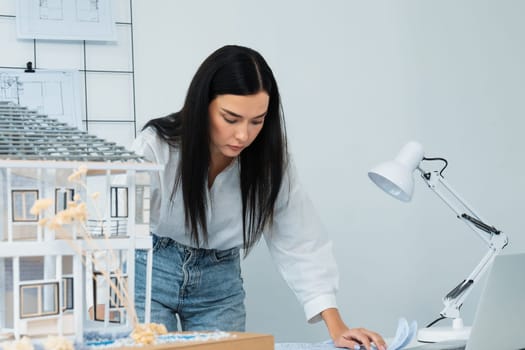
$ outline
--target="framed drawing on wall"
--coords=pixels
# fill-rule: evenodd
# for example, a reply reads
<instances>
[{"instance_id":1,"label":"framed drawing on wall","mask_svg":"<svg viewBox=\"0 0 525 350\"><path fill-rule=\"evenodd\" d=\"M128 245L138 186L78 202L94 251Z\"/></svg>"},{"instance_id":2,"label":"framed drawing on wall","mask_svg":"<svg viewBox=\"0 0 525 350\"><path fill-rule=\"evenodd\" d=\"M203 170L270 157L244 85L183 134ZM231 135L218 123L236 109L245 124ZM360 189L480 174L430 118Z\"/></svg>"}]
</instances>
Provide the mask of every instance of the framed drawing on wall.
<instances>
[{"instance_id":1,"label":"framed drawing on wall","mask_svg":"<svg viewBox=\"0 0 525 350\"><path fill-rule=\"evenodd\" d=\"M117 36L115 23L111 8L111 0L17 0L17 36L21 39L79 40L106 41L116 41Z\"/></svg>"},{"instance_id":2,"label":"framed drawing on wall","mask_svg":"<svg viewBox=\"0 0 525 350\"><path fill-rule=\"evenodd\" d=\"M0 69L0 101L11 102L22 107L25 107L38 113L43 114L77 128L84 129L82 122L81 111L81 103L80 84L78 72L73 70L62 71L46 70L39 70L32 73L25 73L23 69Z\"/></svg>"}]
</instances>

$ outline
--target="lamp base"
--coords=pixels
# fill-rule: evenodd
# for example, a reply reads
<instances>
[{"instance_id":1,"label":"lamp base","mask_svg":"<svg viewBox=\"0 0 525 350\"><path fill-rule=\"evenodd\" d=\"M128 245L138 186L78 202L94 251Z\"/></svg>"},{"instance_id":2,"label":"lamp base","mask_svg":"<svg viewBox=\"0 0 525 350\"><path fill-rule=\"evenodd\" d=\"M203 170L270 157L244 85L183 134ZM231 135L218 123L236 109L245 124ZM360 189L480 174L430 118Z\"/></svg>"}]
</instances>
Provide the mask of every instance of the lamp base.
<instances>
[{"instance_id":1,"label":"lamp base","mask_svg":"<svg viewBox=\"0 0 525 350\"><path fill-rule=\"evenodd\" d=\"M435 343L436 342L455 340L468 340L470 335L471 327L465 327L461 318L453 319L453 323L452 327L434 327L419 329L417 337L419 342Z\"/></svg>"}]
</instances>

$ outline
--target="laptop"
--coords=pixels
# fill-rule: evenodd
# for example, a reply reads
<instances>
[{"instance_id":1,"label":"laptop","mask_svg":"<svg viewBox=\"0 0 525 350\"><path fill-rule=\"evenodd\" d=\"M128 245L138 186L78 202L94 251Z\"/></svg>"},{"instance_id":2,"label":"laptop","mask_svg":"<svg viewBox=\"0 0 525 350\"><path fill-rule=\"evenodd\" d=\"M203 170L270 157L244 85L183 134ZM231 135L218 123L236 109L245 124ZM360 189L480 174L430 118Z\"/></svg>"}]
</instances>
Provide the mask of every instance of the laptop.
<instances>
[{"instance_id":1,"label":"laptop","mask_svg":"<svg viewBox=\"0 0 525 350\"><path fill-rule=\"evenodd\" d=\"M473 350L525 350L525 253L501 255L496 256L490 271L480 298L468 341L451 341L427 344L410 348L414 350L454 350L458 349Z\"/></svg>"}]
</instances>

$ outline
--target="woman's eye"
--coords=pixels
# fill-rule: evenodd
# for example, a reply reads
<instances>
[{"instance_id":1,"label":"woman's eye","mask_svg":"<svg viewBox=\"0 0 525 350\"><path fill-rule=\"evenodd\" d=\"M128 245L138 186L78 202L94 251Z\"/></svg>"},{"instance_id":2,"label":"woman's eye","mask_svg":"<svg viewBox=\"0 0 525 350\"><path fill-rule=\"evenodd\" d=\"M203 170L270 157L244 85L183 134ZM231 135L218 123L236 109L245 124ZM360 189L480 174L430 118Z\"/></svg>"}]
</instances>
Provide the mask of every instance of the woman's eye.
<instances>
[{"instance_id":1,"label":"woman's eye","mask_svg":"<svg viewBox=\"0 0 525 350\"><path fill-rule=\"evenodd\" d=\"M223 119L228 123L233 124L237 121L234 119L230 119L224 116L223 117Z\"/></svg>"},{"instance_id":2,"label":"woman's eye","mask_svg":"<svg viewBox=\"0 0 525 350\"><path fill-rule=\"evenodd\" d=\"M255 125L259 125L263 123L263 120L256 120L258 121L253 121L252 124Z\"/></svg>"}]
</instances>

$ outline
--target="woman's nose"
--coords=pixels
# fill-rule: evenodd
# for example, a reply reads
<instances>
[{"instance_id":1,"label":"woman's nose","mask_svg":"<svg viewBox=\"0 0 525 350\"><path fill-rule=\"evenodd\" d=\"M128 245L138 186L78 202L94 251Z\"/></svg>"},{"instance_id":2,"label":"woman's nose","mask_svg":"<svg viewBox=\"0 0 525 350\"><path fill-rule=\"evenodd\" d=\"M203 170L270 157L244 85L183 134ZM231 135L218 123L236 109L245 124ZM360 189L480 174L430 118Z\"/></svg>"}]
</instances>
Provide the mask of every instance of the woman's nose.
<instances>
[{"instance_id":1,"label":"woman's nose","mask_svg":"<svg viewBox=\"0 0 525 350\"><path fill-rule=\"evenodd\" d=\"M238 127L237 127L235 136L237 140L241 141L239 142L244 142L247 140L248 136L248 125L244 123L239 123Z\"/></svg>"}]
</instances>

